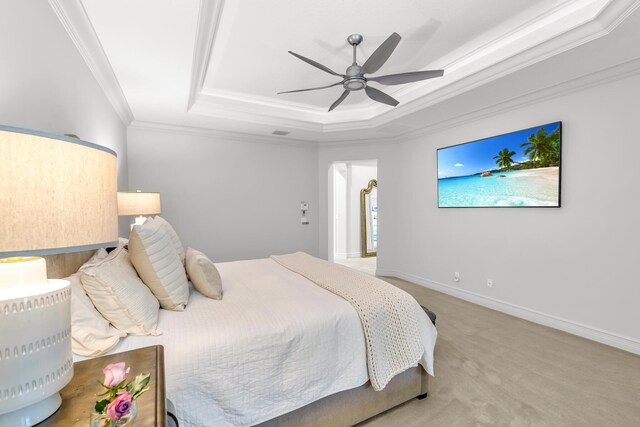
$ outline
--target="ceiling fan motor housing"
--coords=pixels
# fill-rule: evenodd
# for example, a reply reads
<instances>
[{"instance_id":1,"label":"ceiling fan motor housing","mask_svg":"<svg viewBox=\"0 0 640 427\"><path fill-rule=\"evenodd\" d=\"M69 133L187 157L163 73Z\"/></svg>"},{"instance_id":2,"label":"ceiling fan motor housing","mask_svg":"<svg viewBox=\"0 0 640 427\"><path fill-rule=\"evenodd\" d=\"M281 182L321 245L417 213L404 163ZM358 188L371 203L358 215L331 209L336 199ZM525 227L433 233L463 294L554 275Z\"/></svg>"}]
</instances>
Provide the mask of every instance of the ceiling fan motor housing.
<instances>
[{"instance_id":1,"label":"ceiling fan motor housing","mask_svg":"<svg viewBox=\"0 0 640 427\"><path fill-rule=\"evenodd\" d=\"M362 67L356 64L353 64L347 68L346 73L346 77L343 83L344 88L351 91L364 89L367 83L365 78L362 75Z\"/></svg>"}]
</instances>

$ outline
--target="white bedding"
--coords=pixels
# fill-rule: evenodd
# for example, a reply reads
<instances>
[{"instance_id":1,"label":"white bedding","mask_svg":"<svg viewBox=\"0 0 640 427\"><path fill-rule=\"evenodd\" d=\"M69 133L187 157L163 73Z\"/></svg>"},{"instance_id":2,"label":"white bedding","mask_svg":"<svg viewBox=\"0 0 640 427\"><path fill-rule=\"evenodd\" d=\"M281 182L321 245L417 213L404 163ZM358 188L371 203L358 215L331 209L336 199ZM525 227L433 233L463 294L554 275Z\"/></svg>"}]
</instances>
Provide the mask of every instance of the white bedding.
<instances>
[{"instance_id":1,"label":"white bedding","mask_svg":"<svg viewBox=\"0 0 640 427\"><path fill-rule=\"evenodd\" d=\"M360 386L368 380L364 338L359 318L349 303L270 259L216 263L222 279L224 295L222 300L208 299L192 289L185 312L160 311L158 330L164 334L157 336L128 336L109 352L114 353L155 344L165 345L166 396L175 404L182 426L230 426L253 425L294 410L330 394ZM433 375L433 351L437 332L424 313L420 310L420 330L425 349L421 364Z\"/></svg>"}]
</instances>

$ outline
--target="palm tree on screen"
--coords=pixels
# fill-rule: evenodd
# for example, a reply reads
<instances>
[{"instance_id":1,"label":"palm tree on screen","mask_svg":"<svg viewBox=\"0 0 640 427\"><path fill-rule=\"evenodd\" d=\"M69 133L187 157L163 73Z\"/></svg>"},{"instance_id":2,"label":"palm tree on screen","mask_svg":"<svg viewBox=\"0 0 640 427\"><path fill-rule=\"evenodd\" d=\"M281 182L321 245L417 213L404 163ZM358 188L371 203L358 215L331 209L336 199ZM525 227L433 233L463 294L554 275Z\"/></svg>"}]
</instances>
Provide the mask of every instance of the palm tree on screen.
<instances>
[{"instance_id":1,"label":"palm tree on screen","mask_svg":"<svg viewBox=\"0 0 640 427\"><path fill-rule=\"evenodd\" d=\"M544 165L555 162L554 161L557 157L558 148L557 147L557 142L559 142L559 133L557 130L548 135L547 131L543 128L540 128L535 134L531 134L527 142L521 144L521 147L527 147L523 154L529 156L529 160L538 162Z\"/></svg>"},{"instance_id":2,"label":"palm tree on screen","mask_svg":"<svg viewBox=\"0 0 640 427\"><path fill-rule=\"evenodd\" d=\"M499 152L497 156L494 157L498 166L502 168L509 170L512 164L515 163L512 158L516 153L513 151L509 151L509 148L505 148Z\"/></svg>"}]
</instances>

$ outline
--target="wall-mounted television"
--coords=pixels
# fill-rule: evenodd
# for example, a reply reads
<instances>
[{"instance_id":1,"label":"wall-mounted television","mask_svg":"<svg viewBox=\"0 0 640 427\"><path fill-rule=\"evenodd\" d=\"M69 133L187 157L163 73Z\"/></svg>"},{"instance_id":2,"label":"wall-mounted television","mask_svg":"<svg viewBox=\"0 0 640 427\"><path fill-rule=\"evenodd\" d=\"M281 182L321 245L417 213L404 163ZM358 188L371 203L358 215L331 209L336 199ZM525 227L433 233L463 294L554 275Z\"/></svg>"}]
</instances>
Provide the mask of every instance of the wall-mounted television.
<instances>
[{"instance_id":1,"label":"wall-mounted television","mask_svg":"<svg viewBox=\"0 0 640 427\"><path fill-rule=\"evenodd\" d=\"M555 122L484 139L438 149L437 154L438 184L438 206L443 208L468 207L560 207L561 148L562 130L561 122Z\"/></svg>"}]
</instances>

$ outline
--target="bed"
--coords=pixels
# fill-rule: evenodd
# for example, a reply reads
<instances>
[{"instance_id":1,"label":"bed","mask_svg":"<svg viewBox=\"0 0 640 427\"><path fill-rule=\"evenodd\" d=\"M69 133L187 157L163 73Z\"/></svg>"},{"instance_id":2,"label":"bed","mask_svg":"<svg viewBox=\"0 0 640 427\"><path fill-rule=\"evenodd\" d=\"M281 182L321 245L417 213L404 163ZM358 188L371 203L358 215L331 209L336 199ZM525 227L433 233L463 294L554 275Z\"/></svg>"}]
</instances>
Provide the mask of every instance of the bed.
<instances>
[{"instance_id":1,"label":"bed","mask_svg":"<svg viewBox=\"0 0 640 427\"><path fill-rule=\"evenodd\" d=\"M428 375L433 373L433 350L437 333L427 316L416 303L420 335L424 350L418 364L397 375L380 391L374 391L368 375L366 347L361 321L351 304L270 258L215 264L223 281L224 296L222 300L213 300L205 297L190 286L188 303L185 311L160 310L158 328L163 334L156 336L127 336L108 352L114 353L157 344L165 346L166 395L175 405L182 426L213 426L260 425L264 426L311 425L352 425L417 396L424 396L428 389Z\"/></svg>"}]
</instances>

